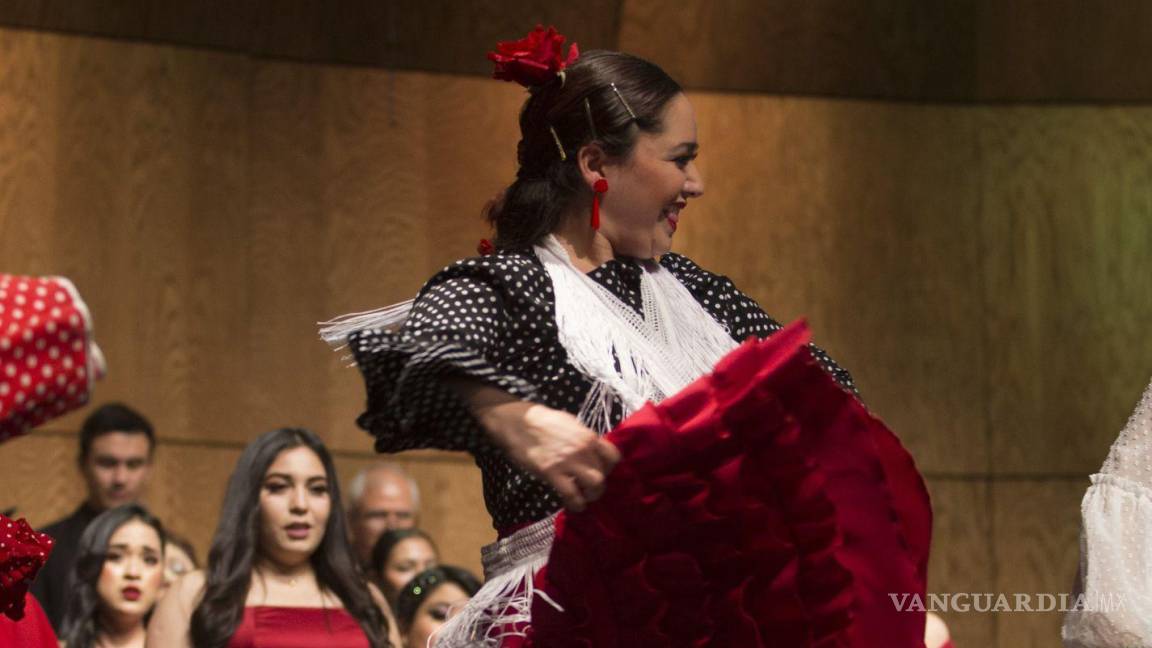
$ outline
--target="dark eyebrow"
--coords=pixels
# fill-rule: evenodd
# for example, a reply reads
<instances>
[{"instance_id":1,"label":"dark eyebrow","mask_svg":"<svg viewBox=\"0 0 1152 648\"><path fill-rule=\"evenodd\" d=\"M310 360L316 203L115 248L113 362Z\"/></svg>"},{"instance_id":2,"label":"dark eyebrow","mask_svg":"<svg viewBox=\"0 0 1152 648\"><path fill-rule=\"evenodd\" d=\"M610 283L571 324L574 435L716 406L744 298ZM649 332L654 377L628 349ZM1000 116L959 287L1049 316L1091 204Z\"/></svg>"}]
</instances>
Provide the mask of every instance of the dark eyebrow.
<instances>
[{"instance_id":1,"label":"dark eyebrow","mask_svg":"<svg viewBox=\"0 0 1152 648\"><path fill-rule=\"evenodd\" d=\"M271 473L265 476L265 480L268 480L276 478L283 479L290 482L294 481L293 476L285 473ZM304 481L307 483L313 482L318 480L327 481L328 479L326 475L315 475L307 477Z\"/></svg>"}]
</instances>

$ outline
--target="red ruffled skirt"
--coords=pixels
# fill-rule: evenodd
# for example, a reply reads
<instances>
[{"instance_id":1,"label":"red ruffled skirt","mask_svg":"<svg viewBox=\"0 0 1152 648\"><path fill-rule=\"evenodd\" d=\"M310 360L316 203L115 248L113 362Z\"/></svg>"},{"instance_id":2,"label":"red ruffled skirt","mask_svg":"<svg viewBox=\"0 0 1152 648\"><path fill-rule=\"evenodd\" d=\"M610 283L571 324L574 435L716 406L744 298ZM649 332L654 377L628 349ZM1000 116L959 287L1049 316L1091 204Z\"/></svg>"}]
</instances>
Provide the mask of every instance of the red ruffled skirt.
<instances>
[{"instance_id":1,"label":"red ruffled skirt","mask_svg":"<svg viewBox=\"0 0 1152 648\"><path fill-rule=\"evenodd\" d=\"M675 396L636 412L608 435L624 456L609 478L605 495L581 514L560 513L548 565L539 572L535 583L563 612L538 595L532 603L532 625L523 644L544 647L645 647L649 646L922 648L925 614L897 610L890 595L925 594L931 519L929 497L912 459L892 433L815 363L807 351L808 329L798 322L765 340L749 340L724 358L713 371Z\"/></svg>"}]
</instances>

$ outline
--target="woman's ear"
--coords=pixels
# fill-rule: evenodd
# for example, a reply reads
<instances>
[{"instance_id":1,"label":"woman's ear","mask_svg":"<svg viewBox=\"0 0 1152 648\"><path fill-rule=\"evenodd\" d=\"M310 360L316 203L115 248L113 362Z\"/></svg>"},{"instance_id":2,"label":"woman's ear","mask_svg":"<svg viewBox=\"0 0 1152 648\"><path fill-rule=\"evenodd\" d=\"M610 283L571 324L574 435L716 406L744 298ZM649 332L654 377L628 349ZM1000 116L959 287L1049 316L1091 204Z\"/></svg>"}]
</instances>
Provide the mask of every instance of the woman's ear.
<instances>
[{"instance_id":1,"label":"woman's ear","mask_svg":"<svg viewBox=\"0 0 1152 648\"><path fill-rule=\"evenodd\" d=\"M597 180L606 179L605 170L609 160L608 156L597 142L592 142L581 147L577 154L577 161L582 177L590 190Z\"/></svg>"}]
</instances>

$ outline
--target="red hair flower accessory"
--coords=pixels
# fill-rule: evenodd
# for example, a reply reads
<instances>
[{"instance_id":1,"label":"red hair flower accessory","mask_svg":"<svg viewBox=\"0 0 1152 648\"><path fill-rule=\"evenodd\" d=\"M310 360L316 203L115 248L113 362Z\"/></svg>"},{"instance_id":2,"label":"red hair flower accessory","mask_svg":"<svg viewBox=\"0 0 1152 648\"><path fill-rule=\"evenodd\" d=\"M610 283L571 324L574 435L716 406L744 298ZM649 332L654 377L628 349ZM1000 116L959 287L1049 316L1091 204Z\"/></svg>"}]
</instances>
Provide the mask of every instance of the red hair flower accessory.
<instances>
[{"instance_id":1,"label":"red hair flower accessory","mask_svg":"<svg viewBox=\"0 0 1152 648\"><path fill-rule=\"evenodd\" d=\"M495 63L493 78L501 80L514 81L528 88L544 85L570 65L576 61L579 56L579 51L575 42L570 46L567 58L563 58L563 46L567 38L550 25L546 31L542 25L538 25L526 37L516 41L502 41L497 43L497 51L488 53L487 58Z\"/></svg>"},{"instance_id":2,"label":"red hair flower accessory","mask_svg":"<svg viewBox=\"0 0 1152 648\"><path fill-rule=\"evenodd\" d=\"M478 244L476 249L477 253L483 256L486 256L494 254L496 250L493 244L487 239L481 239Z\"/></svg>"}]
</instances>

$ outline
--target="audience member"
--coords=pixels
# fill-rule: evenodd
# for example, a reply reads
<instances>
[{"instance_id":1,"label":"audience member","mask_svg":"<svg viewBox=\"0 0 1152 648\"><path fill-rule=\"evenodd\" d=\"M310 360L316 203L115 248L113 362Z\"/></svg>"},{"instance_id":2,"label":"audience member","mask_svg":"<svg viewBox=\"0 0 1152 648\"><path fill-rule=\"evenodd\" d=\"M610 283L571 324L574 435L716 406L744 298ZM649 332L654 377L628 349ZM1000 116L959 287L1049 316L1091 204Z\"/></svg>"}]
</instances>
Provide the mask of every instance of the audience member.
<instances>
[{"instance_id":1,"label":"audience member","mask_svg":"<svg viewBox=\"0 0 1152 648\"><path fill-rule=\"evenodd\" d=\"M415 575L438 564L438 550L430 537L421 529L411 528L388 531L382 534L373 549L370 574L376 579L389 603L395 605L396 597L401 589L408 584Z\"/></svg>"},{"instance_id":2,"label":"audience member","mask_svg":"<svg viewBox=\"0 0 1152 648\"><path fill-rule=\"evenodd\" d=\"M229 480L217 530L211 544L206 569L189 573L174 584L171 592L163 598L148 630L148 647L236 648L257 645L325 646L334 648L370 645L375 648L400 639L380 591L364 581L352 557L336 473L330 454L316 434L306 430L285 428L266 433L245 447Z\"/></svg>"},{"instance_id":3,"label":"audience member","mask_svg":"<svg viewBox=\"0 0 1152 648\"><path fill-rule=\"evenodd\" d=\"M200 565L196 557L195 550L191 543L186 539L168 531L166 538L165 565L165 574L164 583L166 588L186 573L199 569Z\"/></svg>"},{"instance_id":4,"label":"audience member","mask_svg":"<svg viewBox=\"0 0 1152 648\"><path fill-rule=\"evenodd\" d=\"M142 648L145 644L145 622L155 603L162 587L164 571L164 533L159 521L138 504L128 504L107 510L96 517L81 536L72 579L73 585L61 635L67 648L95 648L99 646L116 646L120 648Z\"/></svg>"},{"instance_id":5,"label":"audience member","mask_svg":"<svg viewBox=\"0 0 1152 648\"><path fill-rule=\"evenodd\" d=\"M425 648L434 645L432 638L439 629L453 614L461 609L479 589L480 583L470 572L457 567L445 565L423 570L400 592L396 604L396 614L405 648Z\"/></svg>"},{"instance_id":6,"label":"audience member","mask_svg":"<svg viewBox=\"0 0 1152 648\"><path fill-rule=\"evenodd\" d=\"M387 462L379 462L357 473L349 484L348 503L352 541L361 566L367 568L370 563L372 550L381 534L389 530L415 527L417 523L420 503L419 490L415 481L398 465Z\"/></svg>"},{"instance_id":7,"label":"audience member","mask_svg":"<svg viewBox=\"0 0 1152 648\"><path fill-rule=\"evenodd\" d=\"M100 407L90 414L81 426L77 462L87 488L86 500L70 515L41 529L56 541L49 559L33 585L32 592L40 602L55 630L59 633L69 597L70 583L81 535L97 515L116 506L136 502L142 495L151 470L155 441L152 425L137 412L120 403L110 403Z\"/></svg>"}]
</instances>

